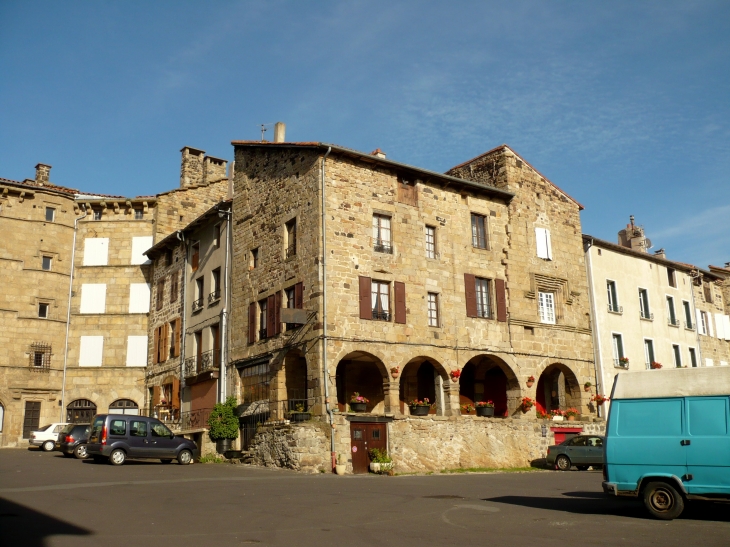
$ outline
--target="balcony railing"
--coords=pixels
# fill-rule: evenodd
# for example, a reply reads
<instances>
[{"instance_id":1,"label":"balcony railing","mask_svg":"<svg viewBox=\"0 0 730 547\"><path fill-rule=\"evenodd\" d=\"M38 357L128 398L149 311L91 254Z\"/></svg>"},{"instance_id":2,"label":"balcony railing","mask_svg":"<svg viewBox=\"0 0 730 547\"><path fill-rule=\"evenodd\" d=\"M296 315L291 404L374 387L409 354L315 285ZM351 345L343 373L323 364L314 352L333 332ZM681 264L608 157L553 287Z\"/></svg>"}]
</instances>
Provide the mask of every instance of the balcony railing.
<instances>
[{"instance_id":1,"label":"balcony railing","mask_svg":"<svg viewBox=\"0 0 730 547\"><path fill-rule=\"evenodd\" d=\"M617 367L624 368L628 368L628 362L623 362L619 359L614 359L614 366Z\"/></svg>"},{"instance_id":2,"label":"balcony railing","mask_svg":"<svg viewBox=\"0 0 730 547\"><path fill-rule=\"evenodd\" d=\"M201 354L200 356L196 356L190 357L185 360L185 377L188 378L193 377L204 372L220 369L220 352L217 350L211 350Z\"/></svg>"},{"instance_id":3,"label":"balcony railing","mask_svg":"<svg viewBox=\"0 0 730 547\"><path fill-rule=\"evenodd\" d=\"M180 430L186 430L208 428L208 419L213 408L205 408L203 409L198 409L184 412L181 414L180 425Z\"/></svg>"},{"instance_id":4,"label":"balcony railing","mask_svg":"<svg viewBox=\"0 0 730 547\"><path fill-rule=\"evenodd\" d=\"M376 320L389 321L390 319L390 313L385 311L380 311L376 309L372 310L372 319Z\"/></svg>"},{"instance_id":5,"label":"balcony railing","mask_svg":"<svg viewBox=\"0 0 730 547\"><path fill-rule=\"evenodd\" d=\"M680 326L680 322L677 318L673 319L671 317L669 318L668 319L668 325L671 326L678 327Z\"/></svg>"},{"instance_id":6,"label":"balcony railing","mask_svg":"<svg viewBox=\"0 0 730 547\"><path fill-rule=\"evenodd\" d=\"M375 252L379 252L384 253L391 254L393 253L393 249L390 241L376 240L375 239L373 247Z\"/></svg>"},{"instance_id":7,"label":"balcony railing","mask_svg":"<svg viewBox=\"0 0 730 547\"><path fill-rule=\"evenodd\" d=\"M210 305L220 300L221 296L221 291L220 289L213 292L208 295L208 304Z\"/></svg>"},{"instance_id":8,"label":"balcony railing","mask_svg":"<svg viewBox=\"0 0 730 547\"><path fill-rule=\"evenodd\" d=\"M686 322L685 320L685 329L694 331L695 329L695 325L690 322Z\"/></svg>"},{"instance_id":9,"label":"balcony railing","mask_svg":"<svg viewBox=\"0 0 730 547\"><path fill-rule=\"evenodd\" d=\"M198 299L193 301L192 304L192 312L194 313L202 309L204 305L204 300L202 296Z\"/></svg>"},{"instance_id":10,"label":"balcony railing","mask_svg":"<svg viewBox=\"0 0 730 547\"><path fill-rule=\"evenodd\" d=\"M263 340L267 338L268 338L267 332L268 332L266 328L261 328L263 329L259 329L259 340Z\"/></svg>"},{"instance_id":11,"label":"balcony railing","mask_svg":"<svg viewBox=\"0 0 730 547\"><path fill-rule=\"evenodd\" d=\"M608 311L612 313L622 314L623 312L623 307L610 304L608 304Z\"/></svg>"},{"instance_id":12,"label":"balcony railing","mask_svg":"<svg viewBox=\"0 0 730 547\"><path fill-rule=\"evenodd\" d=\"M642 311L641 314L641 319L650 320L654 320L654 314L652 313L646 313Z\"/></svg>"}]
</instances>

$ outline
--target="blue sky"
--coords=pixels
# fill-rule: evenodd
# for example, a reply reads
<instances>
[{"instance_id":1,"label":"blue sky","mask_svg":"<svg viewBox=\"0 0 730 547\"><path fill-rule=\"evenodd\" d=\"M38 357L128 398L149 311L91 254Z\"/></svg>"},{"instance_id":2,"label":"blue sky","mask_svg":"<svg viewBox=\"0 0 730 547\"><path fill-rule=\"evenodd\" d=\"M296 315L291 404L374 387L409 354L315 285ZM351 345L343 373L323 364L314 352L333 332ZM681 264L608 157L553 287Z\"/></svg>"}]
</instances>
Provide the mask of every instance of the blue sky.
<instances>
[{"instance_id":1,"label":"blue sky","mask_svg":"<svg viewBox=\"0 0 730 547\"><path fill-rule=\"evenodd\" d=\"M613 241L632 213L657 247L666 247L669 258L705 266L730 260L730 1L596 2L427 2L368 1L356 2L167 2L34 2L2 0L0 4L0 178L32 179L36 162L52 164L52 182L93 192L134 195L162 192L179 184L179 148L189 144L217 157L232 158L231 140L260 138L260 123L287 122L287 140L331 142L367 152L380 147L393 159L441 172L504 142L586 207L581 216L584 232Z\"/></svg>"}]
</instances>

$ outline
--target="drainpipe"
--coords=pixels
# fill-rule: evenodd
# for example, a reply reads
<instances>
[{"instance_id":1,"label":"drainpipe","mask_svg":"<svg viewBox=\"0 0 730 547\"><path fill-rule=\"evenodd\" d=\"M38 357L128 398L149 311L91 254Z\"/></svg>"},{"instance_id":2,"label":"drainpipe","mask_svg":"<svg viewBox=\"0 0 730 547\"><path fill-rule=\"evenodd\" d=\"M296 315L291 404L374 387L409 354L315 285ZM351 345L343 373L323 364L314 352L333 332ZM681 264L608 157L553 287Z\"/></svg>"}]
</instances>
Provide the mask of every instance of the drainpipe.
<instances>
[{"instance_id":1,"label":"drainpipe","mask_svg":"<svg viewBox=\"0 0 730 547\"><path fill-rule=\"evenodd\" d=\"M586 263L589 291L589 298L593 320L591 325L594 342L594 355L596 379L596 394L605 394L604 383L604 375L602 353L599 324L599 317L597 309L594 288L594 283L592 271L591 249L593 245L593 240L591 240L586 251ZM598 416L601 416L601 406L597 405Z\"/></svg>"},{"instance_id":2,"label":"drainpipe","mask_svg":"<svg viewBox=\"0 0 730 547\"><path fill-rule=\"evenodd\" d=\"M226 399L227 383L227 351L228 335L227 331L228 327L227 312L230 306L229 298L230 294L229 265L229 256L231 237L231 222L232 210L218 212L219 216L225 216L226 220L226 248L224 272L224 306L221 312L221 322L220 331L222 336L220 352L219 393L219 402L223 403Z\"/></svg>"},{"instance_id":3,"label":"drainpipe","mask_svg":"<svg viewBox=\"0 0 730 547\"><path fill-rule=\"evenodd\" d=\"M330 406L329 393L329 382L327 354L327 290L326 257L327 250L326 243L326 211L325 188L325 166L326 160L331 151L331 147L330 146L322 159L321 178L321 196L322 218L322 247L323 251L322 258L322 281L323 285L322 294L323 324L323 348L322 353L324 386L325 406L329 418L331 429L331 458L332 470L334 471L336 463L335 442L335 432L333 412Z\"/></svg>"},{"instance_id":4,"label":"drainpipe","mask_svg":"<svg viewBox=\"0 0 730 547\"><path fill-rule=\"evenodd\" d=\"M72 287L74 275L75 248L77 236L78 221L88 216L85 205L81 204L84 212L83 216L76 218L74 222L74 227L72 248L71 265L68 298L67 314L65 338L64 358L62 384L62 393L60 415L59 421L64 423L65 395L65 386L67 367L68 350L71 307Z\"/></svg>"},{"instance_id":5,"label":"drainpipe","mask_svg":"<svg viewBox=\"0 0 730 547\"><path fill-rule=\"evenodd\" d=\"M701 276L698 270L697 275L693 275L695 270L690 270L690 276L693 314L694 314L693 318L695 322L696 343L697 367L703 366L702 361L701 345L700 341L699 326L697 319L697 315L695 299L694 282L694 278L700 278L700 284L701 282ZM707 320L711 320L709 316Z\"/></svg>"},{"instance_id":6,"label":"drainpipe","mask_svg":"<svg viewBox=\"0 0 730 547\"><path fill-rule=\"evenodd\" d=\"M185 387L185 373L184 369L186 342L186 316L187 304L186 300L187 276L187 259L188 255L186 242L183 231L179 230L175 232L177 238L183 245L183 260L181 280L182 284L182 293L181 298L182 304L180 342L180 366L181 406L181 429L182 427L182 394Z\"/></svg>"}]
</instances>

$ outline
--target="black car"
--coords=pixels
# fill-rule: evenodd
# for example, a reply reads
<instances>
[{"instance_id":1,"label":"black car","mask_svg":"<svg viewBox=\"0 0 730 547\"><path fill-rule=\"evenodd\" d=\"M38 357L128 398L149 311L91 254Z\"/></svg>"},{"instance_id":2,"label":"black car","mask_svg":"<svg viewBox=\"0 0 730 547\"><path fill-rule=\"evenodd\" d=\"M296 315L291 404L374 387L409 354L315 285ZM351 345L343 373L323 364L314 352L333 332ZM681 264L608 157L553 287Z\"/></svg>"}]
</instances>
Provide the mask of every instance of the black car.
<instances>
[{"instance_id":1,"label":"black car","mask_svg":"<svg viewBox=\"0 0 730 547\"><path fill-rule=\"evenodd\" d=\"M169 463L175 458L182 466L190 463L200 454L195 442L174 434L161 422L154 418L132 415L100 414L93 417L87 448L88 454L96 461L107 461L113 465L122 465L127 458L159 459L164 463Z\"/></svg>"},{"instance_id":2,"label":"black car","mask_svg":"<svg viewBox=\"0 0 730 547\"><path fill-rule=\"evenodd\" d=\"M55 448L62 453L64 457L69 457L74 456L79 459L85 459L87 456L87 443L90 430L90 424L67 424L61 431L55 444Z\"/></svg>"}]
</instances>

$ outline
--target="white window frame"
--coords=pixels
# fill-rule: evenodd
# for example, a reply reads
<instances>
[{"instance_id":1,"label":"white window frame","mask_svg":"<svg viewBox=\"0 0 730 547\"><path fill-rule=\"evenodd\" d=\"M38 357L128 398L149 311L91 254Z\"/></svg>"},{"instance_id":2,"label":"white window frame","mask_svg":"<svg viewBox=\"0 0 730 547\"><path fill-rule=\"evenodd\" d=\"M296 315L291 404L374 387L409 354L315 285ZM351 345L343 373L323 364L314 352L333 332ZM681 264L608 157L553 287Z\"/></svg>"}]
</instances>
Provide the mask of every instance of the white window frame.
<instances>
[{"instance_id":1,"label":"white window frame","mask_svg":"<svg viewBox=\"0 0 730 547\"><path fill-rule=\"evenodd\" d=\"M100 367L103 363L103 356L104 336L80 336L79 355L79 367Z\"/></svg>"},{"instance_id":2,"label":"white window frame","mask_svg":"<svg viewBox=\"0 0 730 547\"><path fill-rule=\"evenodd\" d=\"M83 266L104 266L108 265L109 238L85 238L84 245L84 251Z\"/></svg>"},{"instance_id":3,"label":"white window frame","mask_svg":"<svg viewBox=\"0 0 730 547\"><path fill-rule=\"evenodd\" d=\"M640 304L640 319L646 319L651 320L651 304L649 292L646 288L642 287L638 287L639 298ZM646 305L642 297L642 290L646 297Z\"/></svg>"},{"instance_id":4,"label":"white window frame","mask_svg":"<svg viewBox=\"0 0 730 547\"><path fill-rule=\"evenodd\" d=\"M538 309L541 323L552 324L556 324L556 316L555 293L551 292L546 292L538 291Z\"/></svg>"},{"instance_id":5,"label":"white window frame","mask_svg":"<svg viewBox=\"0 0 730 547\"><path fill-rule=\"evenodd\" d=\"M80 307L79 312L83 314L101 314L105 313L106 290L107 286L106 284L82 284L81 289Z\"/></svg>"},{"instance_id":6,"label":"white window frame","mask_svg":"<svg viewBox=\"0 0 730 547\"><path fill-rule=\"evenodd\" d=\"M428 323L430 327L440 327L439 300L439 293L431 292L427 292L427 299Z\"/></svg>"},{"instance_id":7,"label":"white window frame","mask_svg":"<svg viewBox=\"0 0 730 547\"><path fill-rule=\"evenodd\" d=\"M131 335L127 337L126 367L133 367L146 366L148 358L148 335ZM169 337L174 339L174 336Z\"/></svg>"},{"instance_id":8,"label":"white window frame","mask_svg":"<svg viewBox=\"0 0 730 547\"><path fill-rule=\"evenodd\" d=\"M654 340L651 338L644 338L643 340L644 344L645 360L646 369L648 370L651 369L651 363L656 361L656 349L654 345ZM648 351L649 345L651 346L651 353L653 354L651 359ZM651 343L648 345L647 342Z\"/></svg>"},{"instance_id":9,"label":"white window frame","mask_svg":"<svg viewBox=\"0 0 730 547\"><path fill-rule=\"evenodd\" d=\"M132 247L130 264L135 265L151 264L151 260L143 254L153 246L153 236L134 236L132 239Z\"/></svg>"},{"instance_id":10,"label":"white window frame","mask_svg":"<svg viewBox=\"0 0 730 547\"><path fill-rule=\"evenodd\" d=\"M624 345L623 341L623 337L622 333L616 332L611 332L612 344L612 350L614 361L614 366L622 368L628 368L623 366L619 363L621 358L625 357ZM621 347L620 352L616 343L617 338L620 342Z\"/></svg>"},{"instance_id":11,"label":"white window frame","mask_svg":"<svg viewBox=\"0 0 730 547\"><path fill-rule=\"evenodd\" d=\"M608 304L609 311L616 313L620 313L620 308L618 295L617 282L612 279L606 279L607 294ZM611 283L614 290L612 294L610 287ZM615 302L612 302L612 299L615 299Z\"/></svg>"},{"instance_id":12,"label":"white window frame","mask_svg":"<svg viewBox=\"0 0 730 547\"><path fill-rule=\"evenodd\" d=\"M432 259L436 259L436 227L429 225L425 225L425 243L426 257Z\"/></svg>"},{"instance_id":13,"label":"white window frame","mask_svg":"<svg viewBox=\"0 0 730 547\"><path fill-rule=\"evenodd\" d=\"M388 321L392 320L390 286L390 282L377 280L371 280L371 308L374 319ZM385 316L376 317L376 314L385 314Z\"/></svg>"},{"instance_id":14,"label":"white window frame","mask_svg":"<svg viewBox=\"0 0 730 547\"><path fill-rule=\"evenodd\" d=\"M553 256L551 244L551 237L550 230L546 228L535 227L535 233L537 252L538 259L539 258L547 260L552 260Z\"/></svg>"},{"instance_id":15,"label":"white window frame","mask_svg":"<svg viewBox=\"0 0 730 547\"><path fill-rule=\"evenodd\" d=\"M373 213L372 228L373 245L376 246L390 247L392 250L392 216L380 213Z\"/></svg>"},{"instance_id":16,"label":"white window frame","mask_svg":"<svg viewBox=\"0 0 730 547\"><path fill-rule=\"evenodd\" d=\"M492 300L491 289L492 285L491 280L487 278L475 277L475 292L477 313L477 317L484 318L492 318Z\"/></svg>"},{"instance_id":17,"label":"white window frame","mask_svg":"<svg viewBox=\"0 0 730 547\"><path fill-rule=\"evenodd\" d=\"M51 304L47 302L39 302L38 305L38 318L44 319L48 319L50 316L50 310ZM41 315L41 310L44 305L45 307L45 315Z\"/></svg>"},{"instance_id":18,"label":"white window frame","mask_svg":"<svg viewBox=\"0 0 730 547\"><path fill-rule=\"evenodd\" d=\"M682 368L681 346L678 344L672 344L673 358L675 368Z\"/></svg>"}]
</instances>

